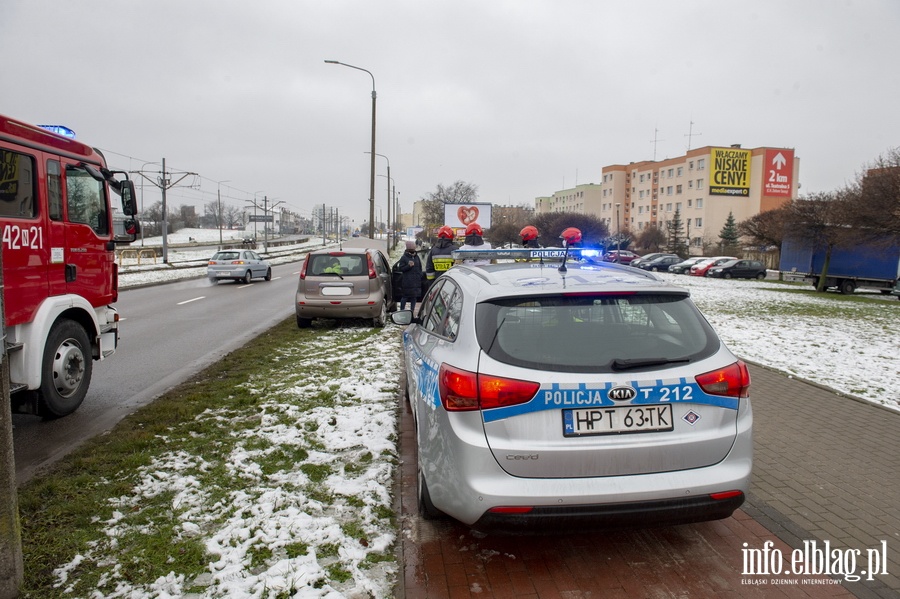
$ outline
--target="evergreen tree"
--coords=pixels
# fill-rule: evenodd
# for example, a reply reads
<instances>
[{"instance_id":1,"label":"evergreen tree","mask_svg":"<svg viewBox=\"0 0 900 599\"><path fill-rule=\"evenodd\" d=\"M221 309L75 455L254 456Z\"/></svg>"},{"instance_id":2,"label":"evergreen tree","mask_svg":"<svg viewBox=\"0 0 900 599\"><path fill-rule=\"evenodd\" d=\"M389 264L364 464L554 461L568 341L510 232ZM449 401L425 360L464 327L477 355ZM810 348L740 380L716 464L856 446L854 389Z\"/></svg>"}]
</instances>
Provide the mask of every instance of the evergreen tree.
<instances>
[{"instance_id":1,"label":"evergreen tree","mask_svg":"<svg viewBox=\"0 0 900 599\"><path fill-rule=\"evenodd\" d=\"M677 254L683 258L687 257L688 253L687 243L683 229L684 224L681 215L679 206L676 210L671 221L667 221L667 232L668 236L667 243L667 250L671 253Z\"/></svg>"},{"instance_id":2,"label":"evergreen tree","mask_svg":"<svg viewBox=\"0 0 900 599\"><path fill-rule=\"evenodd\" d=\"M723 254L730 255L736 255L739 248L739 244L740 234L732 212L729 212L729 215L719 235L720 247Z\"/></svg>"}]
</instances>

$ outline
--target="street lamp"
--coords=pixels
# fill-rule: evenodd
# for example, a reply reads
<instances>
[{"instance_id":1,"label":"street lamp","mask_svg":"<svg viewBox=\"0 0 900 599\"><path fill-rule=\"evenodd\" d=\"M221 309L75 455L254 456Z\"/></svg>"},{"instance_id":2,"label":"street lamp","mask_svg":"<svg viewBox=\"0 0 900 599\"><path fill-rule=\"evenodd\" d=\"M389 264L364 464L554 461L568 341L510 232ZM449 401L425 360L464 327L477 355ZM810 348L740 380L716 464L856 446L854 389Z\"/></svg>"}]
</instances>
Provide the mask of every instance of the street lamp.
<instances>
[{"instance_id":1,"label":"street lamp","mask_svg":"<svg viewBox=\"0 0 900 599\"><path fill-rule=\"evenodd\" d=\"M217 182L218 186L217 194L218 204L218 213L217 223L219 230L219 249L221 250L223 245L222 222L222 215L221 192L221 184L224 183L230 182L230 180L226 180Z\"/></svg>"},{"instance_id":2,"label":"street lamp","mask_svg":"<svg viewBox=\"0 0 900 599\"><path fill-rule=\"evenodd\" d=\"M376 155L385 158L387 162L387 180L387 222L388 230L391 230L391 205L392 201L391 194L391 183L392 179L390 173L390 162L388 157L382 154L374 154ZM387 238L387 245L390 250L391 244L390 235Z\"/></svg>"},{"instance_id":3,"label":"street lamp","mask_svg":"<svg viewBox=\"0 0 900 599\"><path fill-rule=\"evenodd\" d=\"M621 244L620 232L619 209L621 205L620 203L615 203L616 211L616 219L617 223L616 232L616 262L620 262L620 242Z\"/></svg>"},{"instance_id":4,"label":"street lamp","mask_svg":"<svg viewBox=\"0 0 900 599\"><path fill-rule=\"evenodd\" d=\"M376 146L375 142L376 136L376 98L375 79L373 74L369 71L363 68L333 60L324 60L328 64L335 64L343 66L368 73L372 79L373 88L372 91L372 108L371 131L371 151L370 174L370 188L369 201L370 205L369 216L369 235L370 239L374 239L374 221L375 213L374 209L375 183L375 166Z\"/></svg>"}]
</instances>

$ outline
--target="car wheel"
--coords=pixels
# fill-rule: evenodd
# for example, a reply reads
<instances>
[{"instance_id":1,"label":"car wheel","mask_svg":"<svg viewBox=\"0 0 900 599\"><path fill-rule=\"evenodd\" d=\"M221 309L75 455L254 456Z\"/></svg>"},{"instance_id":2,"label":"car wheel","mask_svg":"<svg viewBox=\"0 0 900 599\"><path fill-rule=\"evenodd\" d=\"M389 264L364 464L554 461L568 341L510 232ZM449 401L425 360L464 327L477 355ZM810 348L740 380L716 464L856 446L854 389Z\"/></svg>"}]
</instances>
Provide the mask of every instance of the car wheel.
<instances>
[{"instance_id":1,"label":"car wheel","mask_svg":"<svg viewBox=\"0 0 900 599\"><path fill-rule=\"evenodd\" d=\"M435 507L432 502L426 481L420 467L419 466L417 480L418 510L423 519L430 521L440 519L443 515L441 511Z\"/></svg>"},{"instance_id":2,"label":"car wheel","mask_svg":"<svg viewBox=\"0 0 900 599\"><path fill-rule=\"evenodd\" d=\"M252 280L252 273L249 269L245 274L243 278L243 282L246 284L250 284Z\"/></svg>"},{"instance_id":3,"label":"car wheel","mask_svg":"<svg viewBox=\"0 0 900 599\"><path fill-rule=\"evenodd\" d=\"M377 328L383 328L387 321L388 316L387 315L387 303L383 300L381 304L380 312L377 316L373 318L373 326Z\"/></svg>"},{"instance_id":4,"label":"car wheel","mask_svg":"<svg viewBox=\"0 0 900 599\"><path fill-rule=\"evenodd\" d=\"M297 316L296 319L298 328L304 329L311 327L312 319Z\"/></svg>"},{"instance_id":5,"label":"car wheel","mask_svg":"<svg viewBox=\"0 0 900 599\"><path fill-rule=\"evenodd\" d=\"M761 272L757 274L756 278L759 280L763 280L766 278L766 274L765 272Z\"/></svg>"},{"instance_id":6,"label":"car wheel","mask_svg":"<svg viewBox=\"0 0 900 599\"><path fill-rule=\"evenodd\" d=\"M39 409L41 416L49 419L65 416L75 411L84 400L91 380L92 370L92 361L90 341L83 327L71 320L63 319L53 325L44 350Z\"/></svg>"},{"instance_id":7,"label":"car wheel","mask_svg":"<svg viewBox=\"0 0 900 599\"><path fill-rule=\"evenodd\" d=\"M218 280L219 279L210 277L209 280L212 285L216 285L218 284Z\"/></svg>"},{"instance_id":8,"label":"car wheel","mask_svg":"<svg viewBox=\"0 0 900 599\"><path fill-rule=\"evenodd\" d=\"M724 273L723 276L723 278L727 279L731 279L732 277L733 276L729 273Z\"/></svg>"},{"instance_id":9,"label":"car wheel","mask_svg":"<svg viewBox=\"0 0 900 599\"><path fill-rule=\"evenodd\" d=\"M849 295L854 293L856 287L853 281L849 280L845 280L840 283L839 289L842 294Z\"/></svg>"},{"instance_id":10,"label":"car wheel","mask_svg":"<svg viewBox=\"0 0 900 599\"><path fill-rule=\"evenodd\" d=\"M269 269L267 269L264 279L266 281L271 281L272 277L272 272L270 267Z\"/></svg>"}]
</instances>

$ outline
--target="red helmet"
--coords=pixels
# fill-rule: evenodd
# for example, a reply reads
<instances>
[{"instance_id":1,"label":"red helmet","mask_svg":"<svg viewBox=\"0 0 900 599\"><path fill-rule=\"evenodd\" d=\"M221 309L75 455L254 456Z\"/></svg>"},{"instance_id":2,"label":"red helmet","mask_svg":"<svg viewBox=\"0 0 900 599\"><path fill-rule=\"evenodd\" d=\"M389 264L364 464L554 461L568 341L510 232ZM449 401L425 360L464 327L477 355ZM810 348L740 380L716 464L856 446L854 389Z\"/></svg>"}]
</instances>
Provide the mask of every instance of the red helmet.
<instances>
[{"instance_id":1,"label":"red helmet","mask_svg":"<svg viewBox=\"0 0 900 599\"><path fill-rule=\"evenodd\" d=\"M533 240L538 238L538 232L537 228L531 225L527 225L520 231L520 235L523 241L528 241Z\"/></svg>"},{"instance_id":2,"label":"red helmet","mask_svg":"<svg viewBox=\"0 0 900 599\"><path fill-rule=\"evenodd\" d=\"M569 244L577 243L582 240L582 234L580 230L574 227L569 227L562 232L561 237L563 239Z\"/></svg>"},{"instance_id":3,"label":"red helmet","mask_svg":"<svg viewBox=\"0 0 900 599\"><path fill-rule=\"evenodd\" d=\"M438 237L440 238L453 239L455 236L455 231L450 227L444 224L438 231Z\"/></svg>"},{"instance_id":4,"label":"red helmet","mask_svg":"<svg viewBox=\"0 0 900 599\"><path fill-rule=\"evenodd\" d=\"M475 234L473 235L483 236L483 231L481 226L478 223L474 222L468 225L465 232L466 236Z\"/></svg>"}]
</instances>

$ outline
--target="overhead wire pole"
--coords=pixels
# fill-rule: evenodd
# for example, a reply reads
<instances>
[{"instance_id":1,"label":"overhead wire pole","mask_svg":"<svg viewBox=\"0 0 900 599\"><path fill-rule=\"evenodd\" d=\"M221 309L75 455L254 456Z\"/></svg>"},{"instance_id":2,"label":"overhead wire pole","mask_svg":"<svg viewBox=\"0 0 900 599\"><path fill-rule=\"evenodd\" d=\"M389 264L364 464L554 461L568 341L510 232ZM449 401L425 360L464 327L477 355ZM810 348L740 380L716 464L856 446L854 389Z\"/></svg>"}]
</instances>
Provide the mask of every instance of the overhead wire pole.
<instances>
[{"instance_id":1,"label":"overhead wire pole","mask_svg":"<svg viewBox=\"0 0 900 599\"><path fill-rule=\"evenodd\" d=\"M166 191L176 185L181 181L188 176L198 176L198 174L193 172L186 172L179 178L172 183L166 175L166 171L165 158L163 158L161 176L155 181L146 176L142 171L137 171L143 178L149 181L161 189L162 201L162 217L163 221L162 232L162 243L163 263L168 263L167 231L168 227L168 220Z\"/></svg>"},{"instance_id":2,"label":"overhead wire pole","mask_svg":"<svg viewBox=\"0 0 900 599\"><path fill-rule=\"evenodd\" d=\"M324 60L328 64L335 64L343 66L368 73L372 80L372 107L371 130L371 151L370 170L370 190L369 201L370 205L369 214L369 238L374 240L375 196L375 180L376 132L376 91L374 75L366 69L356 66L332 60Z\"/></svg>"},{"instance_id":3,"label":"overhead wire pole","mask_svg":"<svg viewBox=\"0 0 900 599\"><path fill-rule=\"evenodd\" d=\"M387 223L388 231L391 231L391 205L392 201L391 194L391 175L390 160L386 155L380 154L375 155L385 158L387 162ZM386 243L389 249L391 246L390 237L390 233L387 233Z\"/></svg>"}]
</instances>

